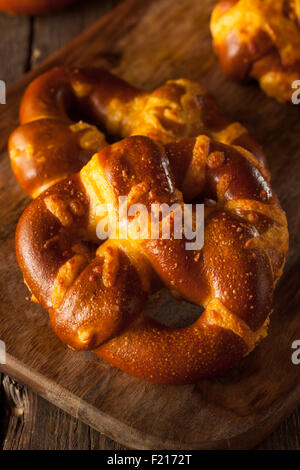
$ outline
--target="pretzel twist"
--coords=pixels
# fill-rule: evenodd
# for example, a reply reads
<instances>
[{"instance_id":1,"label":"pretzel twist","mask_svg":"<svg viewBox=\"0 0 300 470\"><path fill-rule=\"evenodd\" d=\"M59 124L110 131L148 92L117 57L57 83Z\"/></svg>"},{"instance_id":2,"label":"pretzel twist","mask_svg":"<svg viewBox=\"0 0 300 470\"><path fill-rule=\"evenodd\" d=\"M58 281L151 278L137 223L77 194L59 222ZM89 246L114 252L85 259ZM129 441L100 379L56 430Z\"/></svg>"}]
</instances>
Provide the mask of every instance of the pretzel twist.
<instances>
[{"instance_id":1,"label":"pretzel twist","mask_svg":"<svg viewBox=\"0 0 300 470\"><path fill-rule=\"evenodd\" d=\"M33 81L26 91L20 107L20 126L9 139L9 150L13 170L20 185L31 197L35 197L52 184L77 172L89 161L93 154L106 145L105 135L97 128L103 128L111 137L118 138L137 134L146 135L163 143L204 133L224 143L240 145L250 151L266 165L266 160L261 146L251 138L244 127L238 123L233 123L221 115L214 100L198 83L187 80L171 80L150 94L137 89L120 79L105 71L94 69L79 69L55 68Z\"/></svg>"},{"instance_id":2,"label":"pretzel twist","mask_svg":"<svg viewBox=\"0 0 300 470\"><path fill-rule=\"evenodd\" d=\"M220 0L214 8L211 19L211 26L214 48L221 62L223 71L227 77L243 82L251 78L257 79L265 93L281 102L291 102L293 90L292 83L300 77L300 4L299 0Z\"/></svg>"},{"instance_id":3,"label":"pretzel twist","mask_svg":"<svg viewBox=\"0 0 300 470\"><path fill-rule=\"evenodd\" d=\"M75 2L75 0L0 0L0 10L12 14L16 14L35 15L50 12L56 10L61 9Z\"/></svg>"},{"instance_id":4,"label":"pretzel twist","mask_svg":"<svg viewBox=\"0 0 300 470\"><path fill-rule=\"evenodd\" d=\"M208 97L194 99L198 85L185 80L168 83L151 94L139 91L101 72L91 71L65 71L63 75L89 77L85 82L81 77L74 102L74 87L55 87L47 93L48 87L39 88L46 76L32 84L25 95L21 110L21 122L28 121L10 139L12 161L24 186L40 194L29 206L20 219L16 234L17 257L26 282L35 299L49 311L51 324L57 335L74 349L90 349L112 364L135 376L158 383L179 384L192 382L222 373L251 351L266 332L275 283L281 274L288 245L288 235L286 218L270 185L269 172L250 152L240 147L217 142L207 135L189 136L202 130L209 134L224 135L219 126L204 118L203 103ZM117 200L126 195L129 207L140 202L149 209L153 203L173 205L196 200L214 200L205 208L205 242L202 249L185 250L186 236L179 240L174 237L174 218L171 218L171 239L153 239L145 234L139 239L129 237L110 238L97 247L96 229L101 220L98 210L99 204L110 203L114 213L118 210ZM139 134L138 124L148 136L135 135L99 150L76 175L60 180L64 176L58 171L51 173L52 180L43 177L42 172L34 179L26 179L28 166L22 163L28 157L26 147L31 141L33 166L37 158L36 144L42 156L47 149L50 141L36 138L40 132L26 134L28 127L49 124L62 127L71 137L70 107L75 102L77 107L71 113L81 111L85 119L103 126L113 135ZM175 296L205 307L205 311L193 325L181 329L163 326L142 313L150 295L163 285L168 287ZM81 137L84 142L87 133L96 136L98 146L101 133L89 124L81 124L84 128ZM46 159L57 159L57 153L52 148L43 164L51 166ZM76 144L80 153L82 140L76 135ZM182 88L178 99L178 82ZM56 75L60 69L49 72Z\"/></svg>"}]
</instances>

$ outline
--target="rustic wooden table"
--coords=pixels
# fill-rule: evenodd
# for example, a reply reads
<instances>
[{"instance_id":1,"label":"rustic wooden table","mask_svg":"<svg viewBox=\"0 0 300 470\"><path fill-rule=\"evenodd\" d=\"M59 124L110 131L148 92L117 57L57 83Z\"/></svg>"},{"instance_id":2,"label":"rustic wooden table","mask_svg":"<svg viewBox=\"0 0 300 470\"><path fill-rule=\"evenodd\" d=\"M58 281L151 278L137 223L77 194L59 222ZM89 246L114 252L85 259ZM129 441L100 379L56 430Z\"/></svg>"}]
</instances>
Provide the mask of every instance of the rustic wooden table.
<instances>
[{"instance_id":1,"label":"rustic wooden table","mask_svg":"<svg viewBox=\"0 0 300 470\"><path fill-rule=\"evenodd\" d=\"M116 450L124 448L41 398L32 390L17 383L7 376L0 375L0 448L5 450L14 449L54 450L59 449L72 449L81 450L99 449ZM29 18L10 17L0 13L1 40L0 45L0 78L9 85L47 56L58 49L90 24L120 3L120 0L83 0L75 6L65 11L41 17ZM257 448L261 449L272 449L293 450L300 449L300 406L290 417L284 421L278 429Z\"/></svg>"}]
</instances>

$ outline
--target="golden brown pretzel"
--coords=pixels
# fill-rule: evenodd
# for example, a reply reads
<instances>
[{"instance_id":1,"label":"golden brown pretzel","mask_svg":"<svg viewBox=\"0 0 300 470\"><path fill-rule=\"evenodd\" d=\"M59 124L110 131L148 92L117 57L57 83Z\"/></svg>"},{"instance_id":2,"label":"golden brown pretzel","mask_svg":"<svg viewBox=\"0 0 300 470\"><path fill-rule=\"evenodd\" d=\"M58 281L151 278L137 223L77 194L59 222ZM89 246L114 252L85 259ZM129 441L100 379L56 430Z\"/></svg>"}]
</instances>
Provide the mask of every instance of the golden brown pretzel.
<instances>
[{"instance_id":1,"label":"golden brown pretzel","mask_svg":"<svg viewBox=\"0 0 300 470\"><path fill-rule=\"evenodd\" d=\"M44 192L27 208L19 222L16 237L17 257L26 282L36 299L49 311L52 328L61 339L75 349L91 349L108 361L135 376L158 383L177 384L192 382L222 373L247 354L266 333L275 283L281 274L288 242L287 227L285 216L269 184L267 172L250 153L238 147L227 146L202 136L162 145L147 137L133 136L103 149L74 177L61 181ZM118 196L127 196L131 203L143 203L148 209L152 203L180 204L196 195L216 200L216 204L207 208L205 219L205 243L202 250L186 251L185 240L144 238L138 239L107 240L94 252L85 251L81 242L95 241L96 228L100 218L97 214L97 203L110 202L116 210ZM157 288L157 278L178 297L205 307L205 311L194 325L181 329L165 327L141 314L149 294Z\"/></svg>"},{"instance_id":2,"label":"golden brown pretzel","mask_svg":"<svg viewBox=\"0 0 300 470\"><path fill-rule=\"evenodd\" d=\"M136 134L147 135L164 143L175 139L193 136L205 133L224 143L240 145L252 152L265 164L265 158L262 148L249 135L244 127L238 123L233 123L221 115L213 98L198 83L187 80L171 80L150 94L137 89L120 79L103 70L56 68L34 80L26 91L21 104L20 115L21 126L10 136L9 145L12 167L20 185L32 197L36 197L43 189L57 181L73 174L81 169L84 164L88 162L92 155L106 144L104 135L94 126L86 123L91 122L103 129L111 136L118 138Z\"/></svg>"},{"instance_id":3,"label":"golden brown pretzel","mask_svg":"<svg viewBox=\"0 0 300 470\"><path fill-rule=\"evenodd\" d=\"M0 10L4 11L8 13L17 14L35 15L38 14L45 13L56 10L61 9L75 2L75 0L0 0Z\"/></svg>"},{"instance_id":4,"label":"golden brown pretzel","mask_svg":"<svg viewBox=\"0 0 300 470\"><path fill-rule=\"evenodd\" d=\"M19 222L16 238L17 257L27 284L35 297L49 312L52 325L59 337L73 348L91 349L114 365L136 376L159 383L185 383L222 373L253 348L260 338L265 335L275 282L281 274L288 242L286 218L270 186L268 172L247 150L215 142L205 135L187 139L191 135L203 131L226 142L238 142L262 151L239 126L230 124L218 113L214 102L196 83L185 80L172 81L152 93L141 92L103 72L56 69L34 81L27 91L21 107L21 122L25 123L11 136L9 148L14 169L24 188L34 196L41 194L27 209ZM110 201L115 209L117 195L128 195L131 203L143 202L147 207L153 202L170 203L209 198L218 202L206 208L205 225L205 243L202 251L186 251L184 245L185 240L107 240L98 248L92 244L100 242L94 235L98 221L97 204ZM148 296L163 284L175 295L207 308L195 325L182 329L166 328L141 314ZM103 136L94 126L72 122L78 116L104 127L112 136L143 133L153 138L135 136L103 149L76 175L53 184L82 166L98 148L105 145ZM71 145L75 164L68 152Z\"/></svg>"},{"instance_id":5,"label":"golden brown pretzel","mask_svg":"<svg viewBox=\"0 0 300 470\"><path fill-rule=\"evenodd\" d=\"M265 93L281 102L291 101L293 92L292 83L300 78L300 0L220 0L215 7L211 19L211 29L215 51L220 59L223 71L229 77L243 82L251 77L257 79Z\"/></svg>"}]
</instances>

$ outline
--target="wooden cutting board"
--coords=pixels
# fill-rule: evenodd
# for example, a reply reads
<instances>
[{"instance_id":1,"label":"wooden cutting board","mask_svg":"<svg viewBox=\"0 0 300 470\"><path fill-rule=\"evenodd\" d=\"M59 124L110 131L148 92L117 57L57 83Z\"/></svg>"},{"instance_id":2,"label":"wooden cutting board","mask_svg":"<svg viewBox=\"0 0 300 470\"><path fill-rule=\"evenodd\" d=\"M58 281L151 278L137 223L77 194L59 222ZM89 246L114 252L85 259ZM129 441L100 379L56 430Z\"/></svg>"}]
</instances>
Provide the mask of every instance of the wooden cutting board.
<instances>
[{"instance_id":1,"label":"wooden cutting board","mask_svg":"<svg viewBox=\"0 0 300 470\"><path fill-rule=\"evenodd\" d=\"M20 80L8 90L7 105L0 106L0 321L0 339L6 342L8 362L0 367L3 371L34 388L42 396L125 446L141 449L199 449L250 448L259 442L296 406L300 398L300 367L291 363L291 343L300 337L298 274L300 267L299 253L300 119L300 110L279 104L265 97L256 85L242 87L225 79L213 54L208 24L214 0L167 0L151 1L127 0L116 9ZM213 92L225 113L234 120L241 120L263 145L269 159L274 185L284 208L287 212L291 237L291 246L284 274L276 290L274 311L268 338L250 355L224 377L188 386L172 387L149 384L131 377L102 361L91 353L73 352L60 342L49 327L47 315L40 307L25 301L27 292L15 259L14 238L16 223L29 200L16 183L10 168L6 147L9 134L17 125L19 102L26 86L37 75L56 64L67 64L79 66L104 66L133 84L148 89L156 87L168 79L184 77L198 80Z\"/></svg>"}]
</instances>

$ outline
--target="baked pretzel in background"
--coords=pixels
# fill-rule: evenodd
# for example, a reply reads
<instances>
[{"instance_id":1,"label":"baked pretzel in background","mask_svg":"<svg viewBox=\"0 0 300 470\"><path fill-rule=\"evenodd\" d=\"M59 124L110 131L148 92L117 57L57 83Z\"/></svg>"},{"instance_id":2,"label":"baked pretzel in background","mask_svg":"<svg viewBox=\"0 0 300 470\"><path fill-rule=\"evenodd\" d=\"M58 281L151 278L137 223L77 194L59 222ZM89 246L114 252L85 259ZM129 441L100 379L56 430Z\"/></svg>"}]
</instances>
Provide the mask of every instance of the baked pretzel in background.
<instances>
[{"instance_id":1,"label":"baked pretzel in background","mask_svg":"<svg viewBox=\"0 0 300 470\"><path fill-rule=\"evenodd\" d=\"M16 248L18 261L33 298L49 311L52 327L60 339L75 349L91 350L112 364L137 377L157 383L170 384L191 383L223 373L254 348L266 334L275 284L281 275L288 246L288 235L286 218L270 185L270 174L257 157L264 158L261 149L239 124L232 124L220 115L213 100L197 83L186 80L170 81L152 93L142 92L104 71L57 68L35 80L26 91L21 107L20 118L24 124L11 135L9 146L13 167L21 184L35 199L20 218L16 234ZM184 202L205 201L205 242L202 249L186 250L186 236L179 240L174 238L174 218L170 217L171 239L153 239L146 234L140 239L129 237L109 238L99 245L96 230L102 219L97 210L99 204L111 204L113 213L118 211L117 201L120 196L127 196L128 207L141 203L149 209L152 204L178 204L182 207ZM165 285L174 296L205 307L205 311L194 324L185 328L169 328L147 317L143 312L149 296ZM114 138L133 135L111 145L106 144L103 135L95 125ZM243 147L216 142L212 137L231 143L241 143L258 151L256 157ZM79 116L90 124L74 122Z\"/></svg>"},{"instance_id":2,"label":"baked pretzel in background","mask_svg":"<svg viewBox=\"0 0 300 470\"><path fill-rule=\"evenodd\" d=\"M230 78L242 82L253 78L259 81L261 87L267 95L276 99L280 102L292 102L292 95L295 91L292 87L292 83L300 78L300 0L220 0L214 8L211 19L211 29L214 48L220 60L224 74Z\"/></svg>"},{"instance_id":3,"label":"baked pretzel in background","mask_svg":"<svg viewBox=\"0 0 300 470\"><path fill-rule=\"evenodd\" d=\"M0 10L12 14L17 14L34 15L46 13L65 8L75 2L77 0L0 0Z\"/></svg>"}]
</instances>

